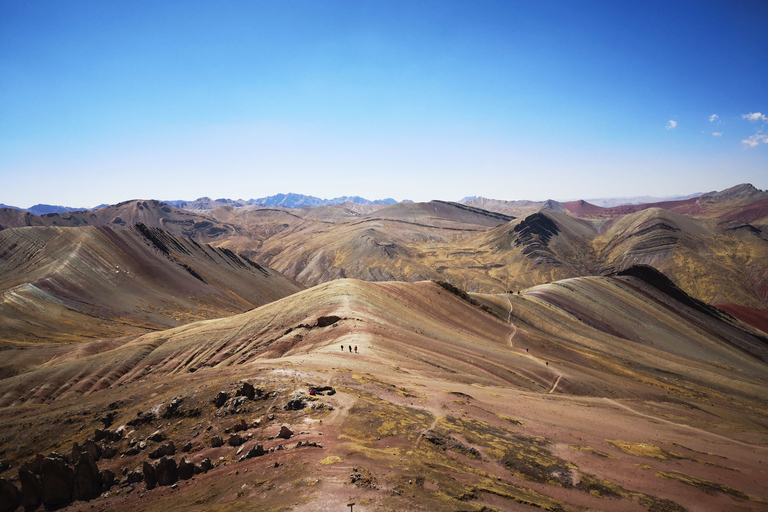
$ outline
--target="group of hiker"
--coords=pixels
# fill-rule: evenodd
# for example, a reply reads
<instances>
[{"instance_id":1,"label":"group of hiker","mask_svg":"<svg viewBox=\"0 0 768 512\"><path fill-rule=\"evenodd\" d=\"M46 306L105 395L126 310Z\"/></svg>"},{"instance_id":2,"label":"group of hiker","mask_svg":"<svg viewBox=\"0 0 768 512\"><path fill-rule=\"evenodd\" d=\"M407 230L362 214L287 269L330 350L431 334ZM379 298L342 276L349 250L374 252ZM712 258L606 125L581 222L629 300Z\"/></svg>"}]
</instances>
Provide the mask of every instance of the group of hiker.
<instances>
[{"instance_id":1,"label":"group of hiker","mask_svg":"<svg viewBox=\"0 0 768 512\"><path fill-rule=\"evenodd\" d=\"M352 353L353 348L352 345L348 345L349 352ZM354 349L354 353L358 353L358 348L355 344ZM344 350L345 346L343 343L341 346L342 353Z\"/></svg>"}]
</instances>

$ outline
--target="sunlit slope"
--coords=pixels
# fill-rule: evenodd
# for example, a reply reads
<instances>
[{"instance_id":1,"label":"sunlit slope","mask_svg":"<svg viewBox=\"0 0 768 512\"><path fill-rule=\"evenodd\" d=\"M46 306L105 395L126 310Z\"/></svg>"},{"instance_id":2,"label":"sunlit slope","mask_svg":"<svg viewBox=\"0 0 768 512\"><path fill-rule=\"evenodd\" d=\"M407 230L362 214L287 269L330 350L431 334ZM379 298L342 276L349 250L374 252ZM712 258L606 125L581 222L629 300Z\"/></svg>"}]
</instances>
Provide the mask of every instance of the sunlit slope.
<instances>
[{"instance_id":1,"label":"sunlit slope","mask_svg":"<svg viewBox=\"0 0 768 512\"><path fill-rule=\"evenodd\" d=\"M131 229L103 227L60 228L54 227L28 227L0 231L0 288L2 295L0 302L0 342L76 341L97 337L114 337L170 327L196 319L217 317L247 310L300 290L301 286L275 272L252 263L228 251L199 244L187 238L173 236L163 231L140 225Z\"/></svg>"},{"instance_id":2,"label":"sunlit slope","mask_svg":"<svg viewBox=\"0 0 768 512\"><path fill-rule=\"evenodd\" d=\"M622 217L606 225L604 234L595 241L595 247L606 270L620 270L638 264L651 265L664 273L686 292L708 303L727 302L765 309L768 304L768 237L758 229L736 221L724 223L688 217L661 209L654 208Z\"/></svg>"},{"instance_id":3,"label":"sunlit slope","mask_svg":"<svg viewBox=\"0 0 768 512\"><path fill-rule=\"evenodd\" d=\"M156 378L164 374L194 372L201 368L245 365L261 360L295 356L336 359L341 351L340 344L357 345L367 353L373 352L385 366L406 365L426 374L452 375L455 380L509 385L544 390L550 377L525 370L535 363L507 349L512 326L457 297L434 283L369 283L351 280L341 280L325 284L240 315L190 324L170 330L145 335L114 349L84 357L71 358L64 356L39 369L0 382L1 404L7 405L16 401L45 400L64 394L78 394L151 375Z\"/></svg>"},{"instance_id":4,"label":"sunlit slope","mask_svg":"<svg viewBox=\"0 0 768 512\"><path fill-rule=\"evenodd\" d=\"M350 363L342 358L350 345L361 347L373 368L401 369L458 383L593 396L655 398L717 392L723 396L762 397L759 380L766 373L764 339L716 317L693 315L673 296L628 278L579 278L537 287L520 294L482 296L476 305L436 283L372 283L354 280L339 280L321 285L240 315L194 323L165 331L147 334L118 346L92 345L90 356L64 354L42 367L0 382L0 405L75 395L148 377L192 373L205 368L247 367L261 361L310 358L316 364Z\"/></svg>"}]
</instances>

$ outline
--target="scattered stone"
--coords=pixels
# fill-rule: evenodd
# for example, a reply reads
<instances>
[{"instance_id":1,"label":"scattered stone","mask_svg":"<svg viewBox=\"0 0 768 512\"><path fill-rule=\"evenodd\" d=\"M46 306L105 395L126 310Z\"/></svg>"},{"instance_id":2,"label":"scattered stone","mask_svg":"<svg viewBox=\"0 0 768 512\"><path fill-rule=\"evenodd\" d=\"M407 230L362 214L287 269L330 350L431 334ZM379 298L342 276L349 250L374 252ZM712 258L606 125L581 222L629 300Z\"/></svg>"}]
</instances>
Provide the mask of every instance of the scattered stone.
<instances>
[{"instance_id":1,"label":"scattered stone","mask_svg":"<svg viewBox=\"0 0 768 512\"><path fill-rule=\"evenodd\" d=\"M166 405L163 415L163 417L168 418L172 417L178 412L178 408L182 399L174 398L171 402Z\"/></svg>"},{"instance_id":2,"label":"scattered stone","mask_svg":"<svg viewBox=\"0 0 768 512\"><path fill-rule=\"evenodd\" d=\"M263 456L265 452L262 444L258 444L254 446L247 452L247 453L245 457L248 458Z\"/></svg>"},{"instance_id":3,"label":"scattered stone","mask_svg":"<svg viewBox=\"0 0 768 512\"><path fill-rule=\"evenodd\" d=\"M21 505L22 495L18 488L9 480L0 477L0 512L13 512Z\"/></svg>"},{"instance_id":4,"label":"scattered stone","mask_svg":"<svg viewBox=\"0 0 768 512\"><path fill-rule=\"evenodd\" d=\"M200 467L203 472L206 472L210 470L213 466L209 458L206 457L200 464Z\"/></svg>"},{"instance_id":5,"label":"scattered stone","mask_svg":"<svg viewBox=\"0 0 768 512\"><path fill-rule=\"evenodd\" d=\"M157 430L147 438L151 441L158 442L159 442L164 440L165 438L164 434L159 430Z\"/></svg>"},{"instance_id":6,"label":"scattered stone","mask_svg":"<svg viewBox=\"0 0 768 512\"><path fill-rule=\"evenodd\" d=\"M251 424L251 428L259 428L261 425L261 419L255 419Z\"/></svg>"},{"instance_id":7,"label":"scattered stone","mask_svg":"<svg viewBox=\"0 0 768 512\"><path fill-rule=\"evenodd\" d=\"M299 396L289 401L283 408L286 410L300 410L305 408L306 404L303 398Z\"/></svg>"},{"instance_id":8,"label":"scattered stone","mask_svg":"<svg viewBox=\"0 0 768 512\"><path fill-rule=\"evenodd\" d=\"M195 472L195 467L192 463L187 461L183 456L178 465L178 478L181 480L187 480L193 477Z\"/></svg>"},{"instance_id":9,"label":"scattered stone","mask_svg":"<svg viewBox=\"0 0 768 512\"><path fill-rule=\"evenodd\" d=\"M229 439L228 441L229 445L234 447L242 445L246 440L245 438L238 434L232 434Z\"/></svg>"},{"instance_id":10,"label":"scattered stone","mask_svg":"<svg viewBox=\"0 0 768 512\"><path fill-rule=\"evenodd\" d=\"M267 417L269 421L274 420L274 414L269 414Z\"/></svg>"},{"instance_id":11,"label":"scattered stone","mask_svg":"<svg viewBox=\"0 0 768 512\"><path fill-rule=\"evenodd\" d=\"M102 458L106 459L110 459L114 457L117 453L117 449L109 445L103 445L99 448L101 449Z\"/></svg>"},{"instance_id":12,"label":"scattered stone","mask_svg":"<svg viewBox=\"0 0 768 512\"><path fill-rule=\"evenodd\" d=\"M171 440L169 442L162 445L157 448L148 454L151 459L158 459L165 456L175 455L176 451L174 444Z\"/></svg>"},{"instance_id":13,"label":"scattered stone","mask_svg":"<svg viewBox=\"0 0 768 512\"><path fill-rule=\"evenodd\" d=\"M248 398L252 400L255 398L256 392L252 384L248 383L249 382L244 382L241 386L236 392L236 396L243 396Z\"/></svg>"},{"instance_id":14,"label":"scattered stone","mask_svg":"<svg viewBox=\"0 0 768 512\"><path fill-rule=\"evenodd\" d=\"M294 432L284 425L282 425L279 434L276 436L283 439L288 439L293 436Z\"/></svg>"},{"instance_id":15,"label":"scattered stone","mask_svg":"<svg viewBox=\"0 0 768 512\"><path fill-rule=\"evenodd\" d=\"M141 482L144 478L143 473L137 470L127 472L125 479L128 484ZM148 463L144 463L148 466L153 470L152 466Z\"/></svg>"},{"instance_id":16,"label":"scattered stone","mask_svg":"<svg viewBox=\"0 0 768 512\"><path fill-rule=\"evenodd\" d=\"M228 393L224 391L220 391L216 396L213 401L215 406L218 408L222 407L226 402L228 398Z\"/></svg>"},{"instance_id":17,"label":"scattered stone","mask_svg":"<svg viewBox=\"0 0 768 512\"><path fill-rule=\"evenodd\" d=\"M211 446L214 448L219 447L224 445L224 443L223 439L219 436L212 436L211 441Z\"/></svg>"},{"instance_id":18,"label":"scattered stone","mask_svg":"<svg viewBox=\"0 0 768 512\"><path fill-rule=\"evenodd\" d=\"M182 451L185 452L189 452L192 450L193 446L191 442L187 442L182 448Z\"/></svg>"},{"instance_id":19,"label":"scattered stone","mask_svg":"<svg viewBox=\"0 0 768 512\"><path fill-rule=\"evenodd\" d=\"M150 463L145 461L142 466L143 472L143 478L147 489L153 489L157 484L157 473L155 467ZM129 472L129 482L131 481Z\"/></svg>"},{"instance_id":20,"label":"scattered stone","mask_svg":"<svg viewBox=\"0 0 768 512\"><path fill-rule=\"evenodd\" d=\"M0 460L0 473L1 473L9 469L10 469L11 465L5 460Z\"/></svg>"},{"instance_id":21,"label":"scattered stone","mask_svg":"<svg viewBox=\"0 0 768 512\"><path fill-rule=\"evenodd\" d=\"M113 424L116 414L114 411L110 411L105 415L98 419L104 424L105 429L109 427Z\"/></svg>"},{"instance_id":22,"label":"scattered stone","mask_svg":"<svg viewBox=\"0 0 768 512\"><path fill-rule=\"evenodd\" d=\"M109 490L114 486L116 479L115 473L108 469L103 469L100 473L102 484L102 490Z\"/></svg>"},{"instance_id":23,"label":"scattered stone","mask_svg":"<svg viewBox=\"0 0 768 512\"><path fill-rule=\"evenodd\" d=\"M234 432L238 432L243 431L248 429L247 423L246 423L245 419L241 419L241 420L232 426L231 429Z\"/></svg>"}]
</instances>

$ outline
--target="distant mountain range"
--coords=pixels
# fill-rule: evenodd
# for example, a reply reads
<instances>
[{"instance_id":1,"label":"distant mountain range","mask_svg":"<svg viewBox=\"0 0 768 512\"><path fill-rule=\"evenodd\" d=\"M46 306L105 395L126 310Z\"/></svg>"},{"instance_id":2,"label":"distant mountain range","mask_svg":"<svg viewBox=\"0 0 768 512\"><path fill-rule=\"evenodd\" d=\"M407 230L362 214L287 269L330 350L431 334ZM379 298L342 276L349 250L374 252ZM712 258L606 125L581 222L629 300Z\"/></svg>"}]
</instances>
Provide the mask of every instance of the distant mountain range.
<instances>
[{"instance_id":1,"label":"distant mountain range","mask_svg":"<svg viewBox=\"0 0 768 512\"><path fill-rule=\"evenodd\" d=\"M380 204L395 204L399 202L391 198L381 199L372 201L358 196L343 196L330 199L322 199L317 197L293 193L284 194L283 193L265 197L246 200L241 199L235 200L223 198L214 200L208 197L203 197L193 201L165 201L166 203L178 208L195 211L207 211L223 206L232 206L236 207L251 206L293 208L327 206L345 203L351 203L371 205Z\"/></svg>"},{"instance_id":2,"label":"distant mountain range","mask_svg":"<svg viewBox=\"0 0 768 512\"><path fill-rule=\"evenodd\" d=\"M392 198L371 200L358 196L344 196L328 199L294 193L280 194L248 200L240 199L235 200L227 198L212 199L208 197L201 197L193 201L181 200L167 200L163 203L188 211L205 212L224 206L243 207L249 206L291 208L329 206L347 203L367 205L391 205L400 202L412 204L411 200L396 201ZM533 207L554 210L562 209L561 204L577 203L574 201L563 203L551 200L543 201L519 200L514 201L491 199L478 196L467 196L458 201L458 203L497 211L508 210L504 213L515 213L516 208L529 208ZM682 196L669 196L665 197L641 196L589 199L581 201L597 207L608 208L687 200L718 193L714 192L699 192ZM92 208L82 208L44 204L38 204L26 209L0 203L0 208L9 208L28 212L39 216L54 213L61 214L70 212L95 210L111 205L101 204Z\"/></svg>"}]
</instances>

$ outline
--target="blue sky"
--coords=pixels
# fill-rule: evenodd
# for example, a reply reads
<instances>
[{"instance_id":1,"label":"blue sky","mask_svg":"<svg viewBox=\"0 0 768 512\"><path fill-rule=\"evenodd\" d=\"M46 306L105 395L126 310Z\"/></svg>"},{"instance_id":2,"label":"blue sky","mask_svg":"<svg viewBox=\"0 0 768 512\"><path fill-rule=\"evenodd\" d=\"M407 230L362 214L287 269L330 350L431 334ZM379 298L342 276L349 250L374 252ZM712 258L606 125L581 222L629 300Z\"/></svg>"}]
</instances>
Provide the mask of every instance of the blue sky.
<instances>
[{"instance_id":1,"label":"blue sky","mask_svg":"<svg viewBox=\"0 0 768 512\"><path fill-rule=\"evenodd\" d=\"M424 201L477 195L502 199L566 199L644 195L664 196L722 189L745 181L768 190L768 2L755 1L395 1L68 1L0 0L0 202L25 207L40 203L87 207L130 199L253 198L289 191L327 198L344 195Z\"/></svg>"}]
</instances>

